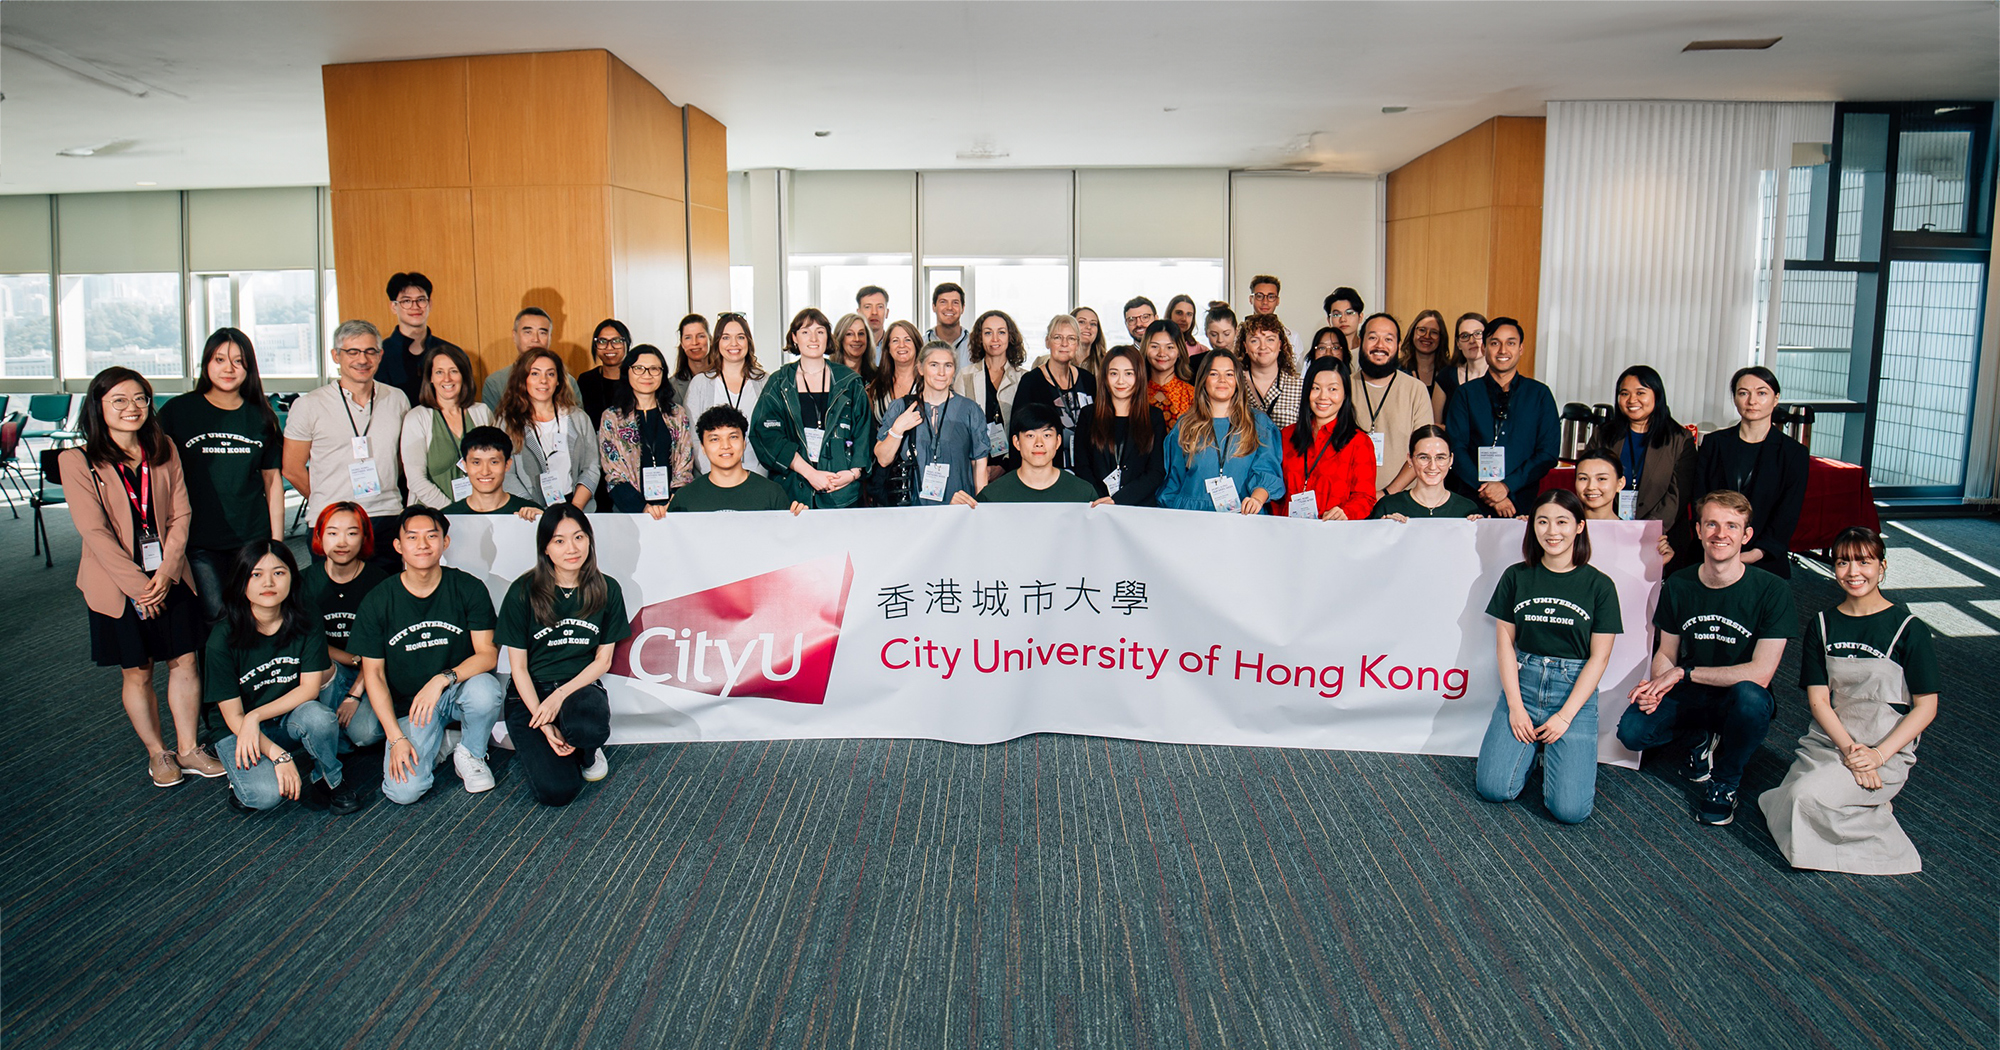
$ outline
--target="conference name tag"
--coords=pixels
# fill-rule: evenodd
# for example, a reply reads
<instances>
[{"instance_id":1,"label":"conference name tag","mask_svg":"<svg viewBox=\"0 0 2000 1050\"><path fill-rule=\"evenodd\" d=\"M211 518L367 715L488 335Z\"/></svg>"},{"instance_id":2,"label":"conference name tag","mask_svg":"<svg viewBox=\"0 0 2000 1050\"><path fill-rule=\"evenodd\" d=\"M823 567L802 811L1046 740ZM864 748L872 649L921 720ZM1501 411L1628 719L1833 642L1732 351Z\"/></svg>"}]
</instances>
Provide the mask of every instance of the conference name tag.
<instances>
[{"instance_id":1,"label":"conference name tag","mask_svg":"<svg viewBox=\"0 0 2000 1050\"><path fill-rule=\"evenodd\" d=\"M932 502L943 502L945 489L949 479L949 464L935 463L925 467L920 492L920 499Z\"/></svg>"},{"instance_id":2,"label":"conference name tag","mask_svg":"<svg viewBox=\"0 0 2000 1050\"><path fill-rule=\"evenodd\" d=\"M351 450L353 457L357 460L365 460L371 458L371 453L368 438L364 435L351 437Z\"/></svg>"},{"instance_id":3,"label":"conference name tag","mask_svg":"<svg viewBox=\"0 0 2000 1050\"><path fill-rule=\"evenodd\" d=\"M987 435L989 446L989 458L996 458L1005 456L1008 445L1006 431L1004 424L988 421L987 426Z\"/></svg>"},{"instance_id":4,"label":"conference name tag","mask_svg":"<svg viewBox=\"0 0 2000 1050\"><path fill-rule=\"evenodd\" d=\"M1316 519L1320 516L1316 493L1313 489L1292 494L1288 502L1288 515L1293 518Z\"/></svg>"},{"instance_id":5,"label":"conference name tag","mask_svg":"<svg viewBox=\"0 0 2000 1050\"><path fill-rule=\"evenodd\" d=\"M1633 520L1636 515L1636 491L1631 489L1620 490L1617 496L1617 513L1621 520Z\"/></svg>"},{"instance_id":6,"label":"conference name tag","mask_svg":"<svg viewBox=\"0 0 2000 1050\"><path fill-rule=\"evenodd\" d=\"M1503 481L1506 475L1505 450L1503 446L1481 446L1478 450L1478 471L1477 480L1481 482Z\"/></svg>"},{"instance_id":7,"label":"conference name tag","mask_svg":"<svg viewBox=\"0 0 2000 1050\"><path fill-rule=\"evenodd\" d=\"M1122 467L1115 469L1107 474L1103 480L1104 485L1108 496L1115 496L1121 487L1122 477Z\"/></svg>"},{"instance_id":8,"label":"conference name tag","mask_svg":"<svg viewBox=\"0 0 2000 1050\"><path fill-rule=\"evenodd\" d=\"M150 533L142 534L140 546L141 566L144 571L151 572L159 570L163 563L163 548L159 539Z\"/></svg>"},{"instance_id":9,"label":"conference name tag","mask_svg":"<svg viewBox=\"0 0 2000 1050\"><path fill-rule=\"evenodd\" d=\"M1235 513L1241 508L1241 501L1233 479L1219 475L1205 480L1206 488L1216 511L1224 513Z\"/></svg>"},{"instance_id":10,"label":"conference name tag","mask_svg":"<svg viewBox=\"0 0 2000 1050\"><path fill-rule=\"evenodd\" d=\"M468 499L473 490L469 478L463 477L451 479L451 489L454 502L461 501Z\"/></svg>"},{"instance_id":11,"label":"conference name tag","mask_svg":"<svg viewBox=\"0 0 2000 1050\"><path fill-rule=\"evenodd\" d=\"M353 497L360 498L375 496L383 490L374 462L364 459L350 464L349 468Z\"/></svg>"},{"instance_id":12,"label":"conference name tag","mask_svg":"<svg viewBox=\"0 0 2000 1050\"><path fill-rule=\"evenodd\" d=\"M543 471L539 477L539 486L544 498L544 505L552 505L566 498L567 494L562 490L563 486L560 478L553 471Z\"/></svg>"},{"instance_id":13,"label":"conference name tag","mask_svg":"<svg viewBox=\"0 0 2000 1050\"><path fill-rule=\"evenodd\" d=\"M664 500L669 497L670 485L670 468L663 466L651 466L642 468L643 498L649 501Z\"/></svg>"},{"instance_id":14,"label":"conference name tag","mask_svg":"<svg viewBox=\"0 0 2000 1050\"><path fill-rule=\"evenodd\" d=\"M1379 467L1384 464L1385 454L1386 435L1378 431L1369 434L1373 447L1375 465Z\"/></svg>"},{"instance_id":15,"label":"conference name tag","mask_svg":"<svg viewBox=\"0 0 2000 1050\"><path fill-rule=\"evenodd\" d=\"M821 428L806 427L803 431L806 449L806 459L816 464L819 459L825 436L826 431Z\"/></svg>"}]
</instances>

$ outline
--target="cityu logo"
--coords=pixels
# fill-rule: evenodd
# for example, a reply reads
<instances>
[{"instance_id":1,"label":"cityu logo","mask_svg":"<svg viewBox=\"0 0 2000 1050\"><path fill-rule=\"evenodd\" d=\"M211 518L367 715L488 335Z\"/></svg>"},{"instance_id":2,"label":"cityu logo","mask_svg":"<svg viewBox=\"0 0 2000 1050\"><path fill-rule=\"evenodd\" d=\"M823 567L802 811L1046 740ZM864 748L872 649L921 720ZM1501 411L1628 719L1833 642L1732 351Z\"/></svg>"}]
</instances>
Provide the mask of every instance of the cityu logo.
<instances>
[{"instance_id":1,"label":"cityu logo","mask_svg":"<svg viewBox=\"0 0 2000 1050\"><path fill-rule=\"evenodd\" d=\"M853 575L851 559L843 555L800 564L643 607L633 619L631 637L615 647L610 673L645 682L724 697L758 697L797 703L823 704Z\"/></svg>"}]
</instances>

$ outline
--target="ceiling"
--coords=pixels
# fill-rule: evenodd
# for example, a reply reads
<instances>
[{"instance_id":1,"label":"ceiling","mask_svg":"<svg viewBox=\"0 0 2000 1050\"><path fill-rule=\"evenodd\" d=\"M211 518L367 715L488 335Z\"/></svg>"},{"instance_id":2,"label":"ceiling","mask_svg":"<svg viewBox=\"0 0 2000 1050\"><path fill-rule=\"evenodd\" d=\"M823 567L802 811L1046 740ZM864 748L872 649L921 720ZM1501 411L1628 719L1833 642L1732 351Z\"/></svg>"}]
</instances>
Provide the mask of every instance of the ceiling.
<instances>
[{"instance_id":1,"label":"ceiling","mask_svg":"<svg viewBox=\"0 0 2000 1050\"><path fill-rule=\"evenodd\" d=\"M1993 98L2000 83L2000 10L1993 2L1649 2L944 2L271 2L215 3L6 0L0 17L0 193L319 184L328 178L319 67L327 63L514 51L607 47L677 101L699 105L728 125L730 167L937 169L1018 166L1309 167L1363 173L1389 171L1492 115L1539 115L1549 99L1867 100ZM425 149L424 104L415 99L383 150ZM1681 53L1693 39L1784 37L1768 51ZM47 48L136 83L141 98L50 63ZM96 157L57 157L58 149L100 145ZM1005 158L961 161L958 153L986 147Z\"/></svg>"}]
</instances>

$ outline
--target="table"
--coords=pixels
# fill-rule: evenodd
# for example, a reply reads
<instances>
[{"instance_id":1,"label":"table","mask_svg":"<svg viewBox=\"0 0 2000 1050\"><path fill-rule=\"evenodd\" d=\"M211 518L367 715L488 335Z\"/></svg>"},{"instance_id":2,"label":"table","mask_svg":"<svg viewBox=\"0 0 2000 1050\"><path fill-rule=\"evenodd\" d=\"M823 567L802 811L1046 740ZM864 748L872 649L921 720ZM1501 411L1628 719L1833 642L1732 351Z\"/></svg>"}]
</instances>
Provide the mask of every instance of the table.
<instances>
[{"instance_id":1,"label":"table","mask_svg":"<svg viewBox=\"0 0 2000 1050\"><path fill-rule=\"evenodd\" d=\"M1798 524L1789 547L1796 553L1827 549L1841 530L1856 525L1880 531L1880 521L1866 472L1858 465L1815 456L1810 458L1807 488ZM1557 465L1541 482L1541 491L1574 487L1574 465Z\"/></svg>"}]
</instances>

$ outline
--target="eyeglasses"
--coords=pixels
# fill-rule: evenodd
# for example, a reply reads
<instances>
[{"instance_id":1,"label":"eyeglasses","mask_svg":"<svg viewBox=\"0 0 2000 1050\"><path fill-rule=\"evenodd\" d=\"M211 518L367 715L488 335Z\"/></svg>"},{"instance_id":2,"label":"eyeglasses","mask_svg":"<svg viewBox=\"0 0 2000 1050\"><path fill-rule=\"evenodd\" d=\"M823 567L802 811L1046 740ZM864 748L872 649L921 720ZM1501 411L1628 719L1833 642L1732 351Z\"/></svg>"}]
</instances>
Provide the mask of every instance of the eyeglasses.
<instances>
[{"instance_id":1,"label":"eyeglasses","mask_svg":"<svg viewBox=\"0 0 2000 1050\"><path fill-rule=\"evenodd\" d=\"M361 347L337 349L336 353L351 355L360 355L370 357L381 357L382 351L378 345L371 347Z\"/></svg>"},{"instance_id":2,"label":"eyeglasses","mask_svg":"<svg viewBox=\"0 0 2000 1050\"><path fill-rule=\"evenodd\" d=\"M1351 308L1343 310L1335 310L1327 312L1329 318L1354 318L1359 316L1359 311Z\"/></svg>"},{"instance_id":3,"label":"eyeglasses","mask_svg":"<svg viewBox=\"0 0 2000 1050\"><path fill-rule=\"evenodd\" d=\"M598 347L624 347L629 345L628 340L621 338L613 338L609 339L597 338L593 340L594 345Z\"/></svg>"},{"instance_id":4,"label":"eyeglasses","mask_svg":"<svg viewBox=\"0 0 2000 1050\"><path fill-rule=\"evenodd\" d=\"M1279 298L1279 293L1252 293L1251 300L1259 302L1276 302Z\"/></svg>"},{"instance_id":5,"label":"eyeglasses","mask_svg":"<svg viewBox=\"0 0 2000 1050\"><path fill-rule=\"evenodd\" d=\"M111 412L122 412L134 407L149 408L151 403L149 398L142 396L136 397L120 395L104 398L104 404Z\"/></svg>"},{"instance_id":6,"label":"eyeglasses","mask_svg":"<svg viewBox=\"0 0 2000 1050\"><path fill-rule=\"evenodd\" d=\"M1457 334L1456 341L1460 343L1478 343L1483 341L1483 333L1477 332L1466 332Z\"/></svg>"},{"instance_id":7,"label":"eyeglasses","mask_svg":"<svg viewBox=\"0 0 2000 1050\"><path fill-rule=\"evenodd\" d=\"M664 369L658 366L635 366L627 369L631 375L637 377L658 377L664 374Z\"/></svg>"},{"instance_id":8,"label":"eyeglasses","mask_svg":"<svg viewBox=\"0 0 2000 1050\"><path fill-rule=\"evenodd\" d=\"M417 306L430 304L431 299L427 296L413 298L409 297L400 297L394 300L394 303L399 306Z\"/></svg>"}]
</instances>

